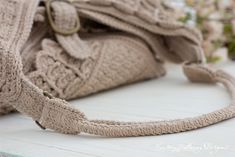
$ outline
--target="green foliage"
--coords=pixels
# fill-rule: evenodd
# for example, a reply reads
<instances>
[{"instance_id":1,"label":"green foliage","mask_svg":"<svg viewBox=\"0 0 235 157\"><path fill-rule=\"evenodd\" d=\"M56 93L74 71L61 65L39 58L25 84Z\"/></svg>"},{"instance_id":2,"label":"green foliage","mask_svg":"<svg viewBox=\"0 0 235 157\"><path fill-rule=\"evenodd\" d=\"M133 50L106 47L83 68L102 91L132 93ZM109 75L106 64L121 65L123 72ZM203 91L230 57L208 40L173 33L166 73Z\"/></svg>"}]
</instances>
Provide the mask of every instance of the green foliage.
<instances>
[{"instance_id":1,"label":"green foliage","mask_svg":"<svg viewBox=\"0 0 235 157\"><path fill-rule=\"evenodd\" d=\"M186 23L190 20L192 19L192 15L190 13L186 13L186 16L179 18L179 21L185 23Z\"/></svg>"},{"instance_id":2,"label":"green foliage","mask_svg":"<svg viewBox=\"0 0 235 157\"><path fill-rule=\"evenodd\" d=\"M215 63L220 61L222 59L218 56L209 56L211 57L207 57L207 62L210 63Z\"/></svg>"}]
</instances>

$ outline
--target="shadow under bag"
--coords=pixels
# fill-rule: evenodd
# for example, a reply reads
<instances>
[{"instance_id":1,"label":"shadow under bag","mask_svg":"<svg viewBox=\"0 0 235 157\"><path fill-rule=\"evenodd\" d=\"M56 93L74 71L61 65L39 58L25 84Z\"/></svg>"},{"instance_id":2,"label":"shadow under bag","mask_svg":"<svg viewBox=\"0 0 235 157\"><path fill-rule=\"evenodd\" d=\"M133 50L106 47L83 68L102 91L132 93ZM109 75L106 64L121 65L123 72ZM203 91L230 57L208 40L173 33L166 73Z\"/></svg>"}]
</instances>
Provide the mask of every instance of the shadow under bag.
<instances>
[{"instance_id":1,"label":"shadow under bag","mask_svg":"<svg viewBox=\"0 0 235 157\"><path fill-rule=\"evenodd\" d=\"M72 1L52 0L45 1L33 0L3 0L0 4L0 116L16 110L30 117L43 129L51 129L61 133L72 134L78 134L82 132L96 135L116 137L145 136L175 133L192 130L211 125L235 117L235 79L223 71L210 68L205 64L205 58L201 46L202 39L201 35L197 30L179 22L175 19L172 10L161 3L161 0L76 0ZM80 110L69 104L66 100L74 99L127 84L149 79L158 78L164 76L166 72L164 66L165 61L181 64L186 77L192 82L213 83L222 83L228 90L232 98L231 105L216 111L196 117L164 121L136 122L123 122L104 120L90 120Z\"/></svg>"}]
</instances>

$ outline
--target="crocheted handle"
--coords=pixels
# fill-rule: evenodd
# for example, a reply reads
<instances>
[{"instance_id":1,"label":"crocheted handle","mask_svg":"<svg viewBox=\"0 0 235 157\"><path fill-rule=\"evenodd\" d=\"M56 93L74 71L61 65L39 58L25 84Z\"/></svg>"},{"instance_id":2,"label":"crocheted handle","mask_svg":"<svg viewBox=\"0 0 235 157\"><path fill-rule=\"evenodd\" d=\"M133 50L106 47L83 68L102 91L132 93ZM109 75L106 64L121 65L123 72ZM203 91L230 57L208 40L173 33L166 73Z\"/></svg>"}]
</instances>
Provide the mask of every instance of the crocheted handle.
<instances>
[{"instance_id":1,"label":"crocheted handle","mask_svg":"<svg viewBox=\"0 0 235 157\"><path fill-rule=\"evenodd\" d=\"M81 132L98 135L116 137L142 136L157 135L165 134L182 132L196 129L204 127L235 117L235 107L234 103L235 93L235 81L233 77L221 70L215 71L203 65L191 64L187 64L183 66L184 72L188 78L190 80L194 82L213 83L222 83L228 90L232 97L232 101L231 105L216 111L206 114L197 117L164 121L137 122L120 122L114 121L94 120L90 120L85 117L85 115L78 110L71 107L65 102L60 102L57 98L49 98L56 103L55 104L45 105L40 118L39 123L45 128L49 128L63 133L72 134L77 134Z\"/></svg>"},{"instance_id":2,"label":"crocheted handle","mask_svg":"<svg viewBox=\"0 0 235 157\"><path fill-rule=\"evenodd\" d=\"M183 66L186 76L193 82L222 83L228 90L232 97L232 101L231 105L216 111L196 117L165 121L137 122L122 122L98 120L89 120L82 112L75 108L65 101L51 96L32 84L24 75L22 71L21 58L19 53L30 32L32 25L34 16L38 2L37 0L5 0L0 3L0 14L5 15L0 17L0 88L0 100L9 103L15 107L18 111L31 117L43 128L55 130L62 133L77 134L82 132L91 134L114 137L139 136L157 135L170 133L174 133L192 130L210 125L235 117L235 106L234 102L235 98L235 81L232 76L220 70L219 71L215 71L203 65L191 64L186 64Z\"/></svg>"}]
</instances>

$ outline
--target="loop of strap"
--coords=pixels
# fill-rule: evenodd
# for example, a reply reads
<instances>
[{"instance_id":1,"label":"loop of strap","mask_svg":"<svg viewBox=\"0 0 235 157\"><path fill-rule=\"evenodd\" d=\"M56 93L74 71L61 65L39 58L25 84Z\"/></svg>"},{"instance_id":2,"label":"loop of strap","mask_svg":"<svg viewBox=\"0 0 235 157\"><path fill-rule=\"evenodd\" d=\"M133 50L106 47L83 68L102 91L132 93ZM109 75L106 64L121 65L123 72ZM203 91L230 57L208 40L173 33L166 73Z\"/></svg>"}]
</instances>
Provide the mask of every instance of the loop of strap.
<instances>
[{"instance_id":1,"label":"loop of strap","mask_svg":"<svg viewBox=\"0 0 235 157\"><path fill-rule=\"evenodd\" d=\"M70 32L65 35L60 31L65 32L68 30L72 30L78 26L76 25L80 25L80 21L77 12L76 8L71 4L64 1L53 0L49 2L50 5L46 7L48 8L49 6L53 7L49 10L53 9L55 22L52 22L52 15L49 15L50 23L53 23L52 28L55 32L55 35L57 39L60 44L66 51L69 55L77 59L85 59L91 56L92 50L85 41L84 41L80 38L78 34L78 29L74 29L77 30L77 31L72 31ZM56 27L59 30L55 30Z\"/></svg>"},{"instance_id":2,"label":"loop of strap","mask_svg":"<svg viewBox=\"0 0 235 157\"><path fill-rule=\"evenodd\" d=\"M52 2L57 1L59 0L48 0L45 2L46 6L47 14L49 23L54 32L56 32L57 33L65 36L73 34L78 32L80 28L80 21L79 16L75 16L75 20L76 19L71 28L65 28L67 29L61 28L62 27L56 25L53 20L51 8ZM71 16L66 16L66 18L68 20L73 19ZM68 1L64 0L66 1L62 1L62 3L70 3L72 2ZM69 18L67 18L67 17L71 17Z\"/></svg>"}]
</instances>

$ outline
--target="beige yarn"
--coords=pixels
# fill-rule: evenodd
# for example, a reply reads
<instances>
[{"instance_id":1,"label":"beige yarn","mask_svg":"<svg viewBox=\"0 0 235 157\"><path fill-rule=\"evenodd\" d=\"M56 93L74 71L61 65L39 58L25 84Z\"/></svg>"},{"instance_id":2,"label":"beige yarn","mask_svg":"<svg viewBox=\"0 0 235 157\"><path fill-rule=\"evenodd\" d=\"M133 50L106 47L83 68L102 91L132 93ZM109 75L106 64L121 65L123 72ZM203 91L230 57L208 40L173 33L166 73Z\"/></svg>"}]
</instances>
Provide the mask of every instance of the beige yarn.
<instances>
[{"instance_id":1,"label":"beige yarn","mask_svg":"<svg viewBox=\"0 0 235 157\"><path fill-rule=\"evenodd\" d=\"M222 71L213 70L202 64L183 64L184 73L191 82L222 83L228 90L232 97L232 103L228 107L206 114L197 117L165 121L139 122L125 122L90 120L81 112L60 98L67 99L72 99L76 98L129 83L161 76L165 74L162 61L166 59L176 62L202 62L204 58L200 45L201 39L200 33L189 27L178 22L171 18L170 11L163 7L159 0L76 0L72 4L60 1L54 1L51 5L56 26L62 30L69 30L76 26L77 16L81 17L81 23L82 27L79 32L66 36L52 30L47 20L44 6L38 6L39 0L5 0L0 3L0 114L11 111L13 106L20 112L29 116L41 127L69 134L78 134L82 132L98 135L115 137L159 135L169 133L174 133L196 129L217 123L235 117L235 81L233 77Z\"/></svg>"}]
</instances>

